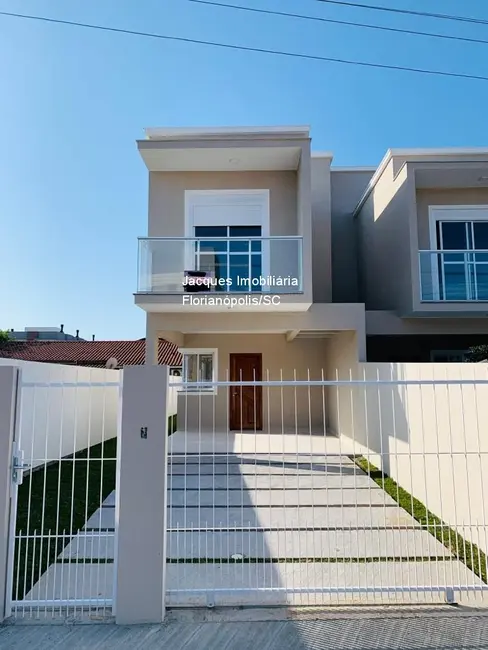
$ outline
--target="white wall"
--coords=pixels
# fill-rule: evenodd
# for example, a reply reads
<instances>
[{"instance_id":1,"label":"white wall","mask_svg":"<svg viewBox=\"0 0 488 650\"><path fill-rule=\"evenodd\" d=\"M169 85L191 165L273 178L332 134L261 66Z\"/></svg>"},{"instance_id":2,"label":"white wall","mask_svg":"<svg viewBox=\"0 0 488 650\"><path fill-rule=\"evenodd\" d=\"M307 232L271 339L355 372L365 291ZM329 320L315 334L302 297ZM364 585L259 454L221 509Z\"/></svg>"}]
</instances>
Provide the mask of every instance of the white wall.
<instances>
[{"instance_id":1,"label":"white wall","mask_svg":"<svg viewBox=\"0 0 488 650\"><path fill-rule=\"evenodd\" d=\"M382 469L402 487L418 499L445 522L456 527L463 537L476 543L484 550L488 551L487 529L488 517L488 383L459 384L460 379L475 382L488 381L488 367L484 364L410 364L367 363L358 365L355 377L374 382L367 387L348 387L336 389L343 395L339 401L339 432L354 442L357 453L365 453L371 462ZM374 385L377 378L381 380L432 381L442 382L450 379L454 384L438 383L434 385Z\"/></svg>"},{"instance_id":2,"label":"white wall","mask_svg":"<svg viewBox=\"0 0 488 650\"><path fill-rule=\"evenodd\" d=\"M21 384L36 384L22 386L18 433L19 446L24 452L24 462L34 467L68 455L116 436L119 401L119 385L122 371L12 360L8 359L0 359L0 364L21 367ZM52 384L44 387L38 384ZM96 384L114 384L97 386Z\"/></svg>"}]
</instances>

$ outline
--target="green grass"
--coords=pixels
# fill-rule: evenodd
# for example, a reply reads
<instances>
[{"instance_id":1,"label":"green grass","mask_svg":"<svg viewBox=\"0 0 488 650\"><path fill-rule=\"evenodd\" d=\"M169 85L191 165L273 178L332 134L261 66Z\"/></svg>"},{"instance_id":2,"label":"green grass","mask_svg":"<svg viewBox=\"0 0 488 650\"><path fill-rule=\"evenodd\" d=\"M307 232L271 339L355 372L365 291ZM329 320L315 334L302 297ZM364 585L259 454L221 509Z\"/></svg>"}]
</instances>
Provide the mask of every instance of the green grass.
<instances>
[{"instance_id":1,"label":"green grass","mask_svg":"<svg viewBox=\"0 0 488 650\"><path fill-rule=\"evenodd\" d=\"M31 475L26 476L18 491L16 535L23 535L16 542L14 565L13 596L14 600L21 600L40 577L56 559L63 549L99 508L101 504L115 488L116 456L116 437L105 442L80 451L59 461L35 470ZM177 424L176 415L168 417L168 436L176 432ZM24 537L36 535L36 540ZM56 535L67 536L56 539Z\"/></svg>"},{"instance_id":2,"label":"green grass","mask_svg":"<svg viewBox=\"0 0 488 650\"><path fill-rule=\"evenodd\" d=\"M389 495L426 530L441 543L458 559L462 562L485 583L488 583L487 576L487 558L485 553L476 545L464 539L461 535L428 509L424 504L400 486L391 478L372 464L364 456L352 457L357 466L367 473L375 483L379 486Z\"/></svg>"},{"instance_id":3,"label":"green grass","mask_svg":"<svg viewBox=\"0 0 488 650\"><path fill-rule=\"evenodd\" d=\"M73 536L84 526L86 521L100 506L103 500L115 489L116 453L116 437L34 471L25 478L18 490L16 533L23 536L16 542L14 565L13 598L17 600L22 599L31 587L55 560ZM65 535L66 538L53 539L54 535ZM23 538L27 535L37 535L36 539Z\"/></svg>"}]
</instances>

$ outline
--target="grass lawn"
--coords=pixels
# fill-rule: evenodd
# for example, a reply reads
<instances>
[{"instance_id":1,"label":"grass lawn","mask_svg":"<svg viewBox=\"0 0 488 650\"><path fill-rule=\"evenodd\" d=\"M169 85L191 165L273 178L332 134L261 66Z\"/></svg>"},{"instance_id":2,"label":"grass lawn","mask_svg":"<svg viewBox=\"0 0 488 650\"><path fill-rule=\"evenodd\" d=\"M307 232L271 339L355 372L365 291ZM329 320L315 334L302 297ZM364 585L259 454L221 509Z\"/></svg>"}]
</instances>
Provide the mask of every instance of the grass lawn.
<instances>
[{"instance_id":1,"label":"grass lawn","mask_svg":"<svg viewBox=\"0 0 488 650\"><path fill-rule=\"evenodd\" d=\"M22 484L18 489L18 498L16 528L16 544L14 562L13 600L21 600L47 569L56 559L70 540L85 524L88 518L100 508L101 504L115 488L116 458L117 440L114 438L80 451L59 461L40 468L25 477ZM177 424L175 415L168 418L168 436L176 431Z\"/></svg>"},{"instance_id":2,"label":"grass lawn","mask_svg":"<svg viewBox=\"0 0 488 650\"><path fill-rule=\"evenodd\" d=\"M40 468L25 478L18 490L18 498L16 535L22 537L16 540L14 569L13 598L20 601L24 596L53 562L70 540L84 525L86 521L100 506L102 502L115 488L116 456L116 437L64 458L60 461ZM66 534L66 538L54 536ZM24 537L36 535L35 539Z\"/></svg>"},{"instance_id":3,"label":"grass lawn","mask_svg":"<svg viewBox=\"0 0 488 650\"><path fill-rule=\"evenodd\" d=\"M373 465L363 456L353 457L354 462L364 471L389 495L433 536L447 548L456 558L462 562L485 583L487 583L487 558L485 553L476 545L466 540L452 528L438 517L427 509L425 505L401 487L391 478Z\"/></svg>"}]
</instances>

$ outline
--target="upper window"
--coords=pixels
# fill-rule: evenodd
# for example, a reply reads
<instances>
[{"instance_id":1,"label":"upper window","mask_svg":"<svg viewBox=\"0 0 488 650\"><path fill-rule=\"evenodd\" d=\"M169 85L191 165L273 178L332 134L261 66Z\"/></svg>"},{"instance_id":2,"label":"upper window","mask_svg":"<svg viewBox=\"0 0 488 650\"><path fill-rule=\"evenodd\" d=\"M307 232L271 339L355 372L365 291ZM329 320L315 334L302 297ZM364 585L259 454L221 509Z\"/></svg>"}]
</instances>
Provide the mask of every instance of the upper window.
<instances>
[{"instance_id":1,"label":"upper window","mask_svg":"<svg viewBox=\"0 0 488 650\"><path fill-rule=\"evenodd\" d=\"M182 378L185 383L199 383L194 387L188 386L183 390L186 392L208 394L216 394L216 388L210 384L216 381L217 373L217 351L213 349L181 349L183 365L182 368ZM211 382L208 386L205 382Z\"/></svg>"},{"instance_id":2,"label":"upper window","mask_svg":"<svg viewBox=\"0 0 488 650\"><path fill-rule=\"evenodd\" d=\"M434 293L437 299L455 301L478 300L488 300L488 210L476 206L464 208L459 205L446 208L438 207L431 208L431 230L432 248L441 252L431 256L432 265Z\"/></svg>"},{"instance_id":3,"label":"upper window","mask_svg":"<svg viewBox=\"0 0 488 650\"><path fill-rule=\"evenodd\" d=\"M211 272L216 280L213 284L216 291L248 292L262 290L258 280L262 274L262 255L261 226L195 226L195 269L201 271Z\"/></svg>"}]
</instances>

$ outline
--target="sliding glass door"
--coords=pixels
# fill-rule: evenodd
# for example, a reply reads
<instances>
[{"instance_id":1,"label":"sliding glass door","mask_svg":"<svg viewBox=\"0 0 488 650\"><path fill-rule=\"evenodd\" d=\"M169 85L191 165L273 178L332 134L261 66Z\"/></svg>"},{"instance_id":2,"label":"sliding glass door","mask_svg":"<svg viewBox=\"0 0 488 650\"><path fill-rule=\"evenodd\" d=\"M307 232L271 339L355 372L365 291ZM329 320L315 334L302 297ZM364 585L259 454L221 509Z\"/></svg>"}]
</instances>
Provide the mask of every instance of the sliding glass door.
<instances>
[{"instance_id":1,"label":"sliding glass door","mask_svg":"<svg viewBox=\"0 0 488 650\"><path fill-rule=\"evenodd\" d=\"M437 280L439 299L453 301L480 300L488 300L488 251L488 221L446 221L438 220L436 224L437 247L440 252L437 257Z\"/></svg>"},{"instance_id":2,"label":"sliding glass door","mask_svg":"<svg viewBox=\"0 0 488 650\"><path fill-rule=\"evenodd\" d=\"M212 273L215 279L214 290L222 292L237 292L262 291L259 280L263 272L262 245L261 236L261 226L195 226L195 235L194 251L195 259L195 269Z\"/></svg>"}]
</instances>

